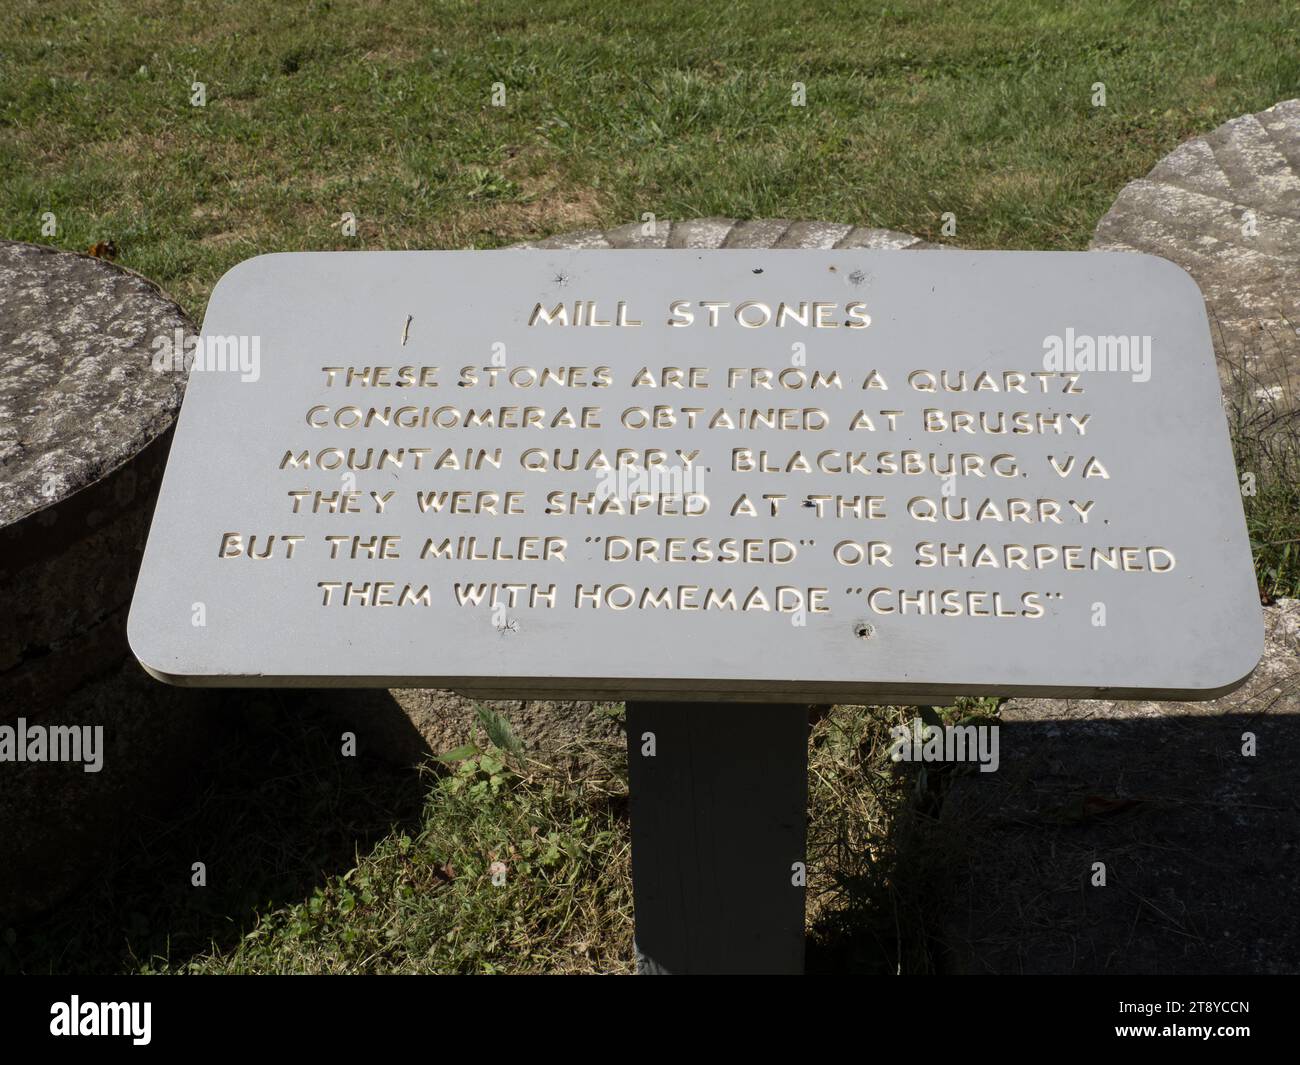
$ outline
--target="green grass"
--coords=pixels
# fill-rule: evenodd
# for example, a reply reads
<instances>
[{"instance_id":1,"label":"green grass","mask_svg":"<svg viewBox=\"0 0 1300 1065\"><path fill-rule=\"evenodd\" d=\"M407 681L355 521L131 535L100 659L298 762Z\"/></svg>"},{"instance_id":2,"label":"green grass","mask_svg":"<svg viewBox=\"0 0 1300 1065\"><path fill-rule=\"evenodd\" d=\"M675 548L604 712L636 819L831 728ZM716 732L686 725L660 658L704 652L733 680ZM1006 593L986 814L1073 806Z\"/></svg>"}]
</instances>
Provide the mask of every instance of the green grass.
<instances>
[{"instance_id":1,"label":"green grass","mask_svg":"<svg viewBox=\"0 0 1300 1065\"><path fill-rule=\"evenodd\" d=\"M232 697L228 709L228 739L196 769L195 791L156 818L141 820L76 894L48 913L8 928L0 920L0 973L73 973L629 971L632 954L625 751L592 746L579 780L563 769L493 746L492 737L515 749L505 719L489 719L465 737L469 747L413 767L376 753L340 758L338 720L309 693L268 693L253 705ZM190 869L197 859L206 865L206 885L193 886ZM493 861L505 864L505 882L493 883Z\"/></svg>"},{"instance_id":2,"label":"green grass","mask_svg":"<svg viewBox=\"0 0 1300 1065\"><path fill-rule=\"evenodd\" d=\"M409 770L368 757L339 758L337 725L308 699L274 696L255 712L232 710L232 739L212 756L195 797L118 847L120 862L96 875L69 901L31 921L0 930L0 973L624 973L632 971L632 909L628 836L626 752L622 744L587 749L578 775L510 750L509 725L500 718L466 736L467 745ZM941 798L952 779L972 766L898 766L888 760L888 726L912 719L912 709L843 706L817 720L809 743L809 967L815 971L930 972L937 966L931 937L941 927L943 890L960 842L936 836ZM942 711L947 720L995 716L997 702L984 699ZM209 881L201 890L190 883L191 862L204 859ZM505 876L493 881L493 862L503 863Z\"/></svg>"},{"instance_id":3,"label":"green grass","mask_svg":"<svg viewBox=\"0 0 1300 1065\"><path fill-rule=\"evenodd\" d=\"M329 878L300 903L264 914L233 950L208 952L187 961L160 965L161 971L196 973L363 973L628 972L632 955L629 850L620 812L625 812L626 781L584 781L576 787L565 786L548 770L487 744L482 749L471 746L446 759L454 768L432 781L418 827L390 834L346 872Z\"/></svg>"},{"instance_id":4,"label":"green grass","mask_svg":"<svg viewBox=\"0 0 1300 1065\"><path fill-rule=\"evenodd\" d=\"M8 8L0 48L0 234L75 249L113 239L121 262L160 282L198 320L216 279L241 259L274 249L493 247L569 229L641 219L707 216L817 218L897 229L968 248L1081 249L1120 189L1185 138L1300 93L1300 6L1295 2L910 2L716 5L685 2L414 3L199 3L22 1ZM284 717L244 732L213 766L207 791L172 823L144 828L130 859L53 916L0 935L0 971L628 971L631 935L624 770L615 751L602 772L575 779L469 736L488 754L406 775L380 767L340 768L335 748L311 720ZM843 707L817 725L810 749L810 944L814 968L929 972L934 898L944 873L927 844L943 774L898 774L881 758L881 740L898 711ZM1233 418L1240 467L1259 475L1247 508L1263 589L1275 596L1300 592L1300 482L1292 429L1262 432L1258 413L1245 409ZM220 853L228 862L204 894L166 879L196 853ZM206 83L207 107L190 106L191 82ZM807 107L791 106L792 83L806 85ZM491 861L507 862L505 885L492 884ZM341 235L343 212L357 216L357 237ZM956 235L940 234L943 213L957 215ZM505 85L506 107L491 106L493 83ZM40 232L45 211L59 220L53 238ZM1092 106L1093 83L1106 84L1106 106Z\"/></svg>"},{"instance_id":5,"label":"green grass","mask_svg":"<svg viewBox=\"0 0 1300 1065\"><path fill-rule=\"evenodd\" d=\"M1243 501L1262 600L1300 596L1300 416L1297 411L1259 400L1247 385L1228 403L1229 423L1238 471L1242 482Z\"/></svg>"},{"instance_id":6,"label":"green grass","mask_svg":"<svg viewBox=\"0 0 1300 1065\"><path fill-rule=\"evenodd\" d=\"M938 239L944 211L958 216L954 243L966 247L1081 248L1120 188L1186 137L1296 93L1300 80L1297 3L1022 2L749 4L744 12L708 4L650 2L622 7L569 0L546 3L278 3L18 2L0 47L0 233L40 241L41 214L54 211L60 226L53 243L77 249L112 238L123 262L163 284L197 317L218 276L242 258L267 250L493 246L581 226L709 215L817 218L895 228ZM359 219L355 240L340 235L339 218L347 210ZM207 106L190 106L193 81L207 84ZM1092 84L1106 83L1106 107L1091 106ZM806 85L807 106L790 105L795 81ZM493 83L505 85L506 107L491 106Z\"/></svg>"}]
</instances>

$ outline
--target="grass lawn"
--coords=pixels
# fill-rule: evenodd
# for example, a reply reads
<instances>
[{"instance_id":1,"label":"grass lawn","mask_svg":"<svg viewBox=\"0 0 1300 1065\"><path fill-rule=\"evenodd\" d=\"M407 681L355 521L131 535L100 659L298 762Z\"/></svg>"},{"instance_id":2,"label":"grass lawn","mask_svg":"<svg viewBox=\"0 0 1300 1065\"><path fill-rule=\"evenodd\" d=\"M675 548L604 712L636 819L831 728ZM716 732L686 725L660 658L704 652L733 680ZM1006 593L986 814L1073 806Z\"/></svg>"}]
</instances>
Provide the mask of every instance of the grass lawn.
<instances>
[{"instance_id":1,"label":"grass lawn","mask_svg":"<svg viewBox=\"0 0 1300 1065\"><path fill-rule=\"evenodd\" d=\"M59 219L54 243L76 250L112 238L124 263L163 284L198 318L217 277L241 259L275 249L490 247L583 226L708 215L812 218L889 227L973 248L1081 248L1118 191L1183 139L1297 93L1300 82L1300 6L1293 2L1195 3L752 3L740 8L682 2L415 3L115 2L18 1L0 45L0 217L5 237L40 241L43 211ZM355 240L339 234L344 211L359 220ZM956 236L941 239L942 213L957 216ZM206 107L190 105L195 81L206 85ZM806 107L791 106L793 83L806 86ZM1091 105L1096 82L1106 85L1106 106ZM495 83L505 86L505 107L491 105Z\"/></svg>"},{"instance_id":2,"label":"grass lawn","mask_svg":"<svg viewBox=\"0 0 1300 1065\"><path fill-rule=\"evenodd\" d=\"M576 228L702 216L810 218L887 227L968 248L1081 249L1120 189L1186 138L1300 93L1300 5L1292 0L1042 3L1009 0L717 5L677 0L636 4L318 0L314 3L18 0L8 6L0 48L0 235L78 250L112 239L120 262L161 283L198 321L222 272L256 253L287 250L493 247ZM556 770L486 748L488 758L438 767L398 817L390 789L366 807L375 826L341 872L325 875L313 849L286 846L285 870L301 897L257 897L263 872L251 866L203 905L230 915L228 936L186 934L188 895L159 895L147 878L102 884L38 931L0 928L0 968L204 971L626 970L631 937L624 780L616 751L603 775L575 782ZM879 749L890 710L841 707L813 735L810 915L816 964L841 969L924 971L931 967L932 876L924 844L935 784L891 775ZM1247 502L1267 592L1294 595L1300 587L1300 489L1291 438L1265 447L1259 495ZM290 779L318 779L340 805L375 794L367 778L345 779L307 722L289 740ZM210 801L229 810L274 801L277 792L225 783ZM486 871L494 853L529 871L497 889ZM205 85L206 106L192 106L195 81ZM956 215L955 235L940 232L945 212ZM354 238L339 223L346 211L358 220ZM794 83L805 86L806 106L791 103ZM54 213L57 232L42 234L44 213ZM1105 84L1105 106L1093 106L1095 83Z\"/></svg>"}]
</instances>

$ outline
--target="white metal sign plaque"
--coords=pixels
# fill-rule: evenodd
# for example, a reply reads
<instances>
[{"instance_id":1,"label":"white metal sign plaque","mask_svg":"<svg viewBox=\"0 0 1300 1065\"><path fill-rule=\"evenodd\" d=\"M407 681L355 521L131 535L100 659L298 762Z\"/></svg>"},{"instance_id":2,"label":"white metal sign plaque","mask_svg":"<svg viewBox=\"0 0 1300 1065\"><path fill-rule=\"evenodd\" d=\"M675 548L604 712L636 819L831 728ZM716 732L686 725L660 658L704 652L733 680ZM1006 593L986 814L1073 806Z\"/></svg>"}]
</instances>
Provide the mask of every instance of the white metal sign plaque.
<instances>
[{"instance_id":1,"label":"white metal sign plaque","mask_svg":"<svg viewBox=\"0 0 1300 1065\"><path fill-rule=\"evenodd\" d=\"M1205 698L1238 685L1256 665L1262 646L1261 615L1203 301L1192 279L1164 259L1124 254L720 250L656 251L287 253L253 258L226 274L212 295L201 340L183 351L159 338L158 366L193 365L128 625L133 650L152 674L178 684L427 686L512 696L907 702L963 694Z\"/></svg>"}]
</instances>

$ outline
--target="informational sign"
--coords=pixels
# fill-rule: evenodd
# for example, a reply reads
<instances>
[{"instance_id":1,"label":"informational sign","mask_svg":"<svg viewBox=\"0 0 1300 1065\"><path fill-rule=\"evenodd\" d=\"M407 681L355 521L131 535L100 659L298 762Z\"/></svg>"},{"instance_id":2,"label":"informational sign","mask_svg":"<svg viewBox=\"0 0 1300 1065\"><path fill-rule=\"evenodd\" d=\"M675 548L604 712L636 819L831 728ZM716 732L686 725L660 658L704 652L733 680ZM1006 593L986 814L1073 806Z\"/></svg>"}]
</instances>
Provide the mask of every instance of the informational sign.
<instances>
[{"instance_id":1,"label":"informational sign","mask_svg":"<svg viewBox=\"0 0 1300 1065\"><path fill-rule=\"evenodd\" d=\"M502 696L915 703L954 694L1199 698L1235 688L1257 664L1262 644L1261 614L1202 296L1186 273L1160 258L1125 254L723 250L719 251L308 252L259 256L232 269L213 291L201 339L158 338L158 371L192 367L128 626L134 652L153 675L178 684L423 686Z\"/></svg>"}]
</instances>

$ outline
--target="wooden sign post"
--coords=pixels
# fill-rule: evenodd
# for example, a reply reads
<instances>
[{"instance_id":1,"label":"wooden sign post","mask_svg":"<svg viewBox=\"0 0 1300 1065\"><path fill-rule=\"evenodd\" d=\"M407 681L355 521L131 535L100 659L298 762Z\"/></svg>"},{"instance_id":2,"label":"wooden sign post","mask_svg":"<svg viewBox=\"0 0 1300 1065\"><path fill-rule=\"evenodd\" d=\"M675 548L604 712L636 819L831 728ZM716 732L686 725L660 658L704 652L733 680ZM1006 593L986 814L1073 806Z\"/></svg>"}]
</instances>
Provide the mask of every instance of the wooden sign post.
<instances>
[{"instance_id":1,"label":"wooden sign post","mask_svg":"<svg viewBox=\"0 0 1300 1065\"><path fill-rule=\"evenodd\" d=\"M630 702L627 706L633 878L638 970L643 973L800 973L804 967L808 707L780 704Z\"/></svg>"},{"instance_id":2,"label":"wooden sign post","mask_svg":"<svg viewBox=\"0 0 1300 1065\"><path fill-rule=\"evenodd\" d=\"M802 952L807 709L809 703L945 703L958 695L1206 699L1235 688L1259 661L1263 627L1205 314L1196 285L1173 264L1149 256L1065 253L682 250L315 253L260 256L235 267L215 288L198 346L158 357L194 363L129 620L130 643L146 670L177 685L434 686L482 697L627 700L638 945L646 971L798 971Z\"/></svg>"}]
</instances>

